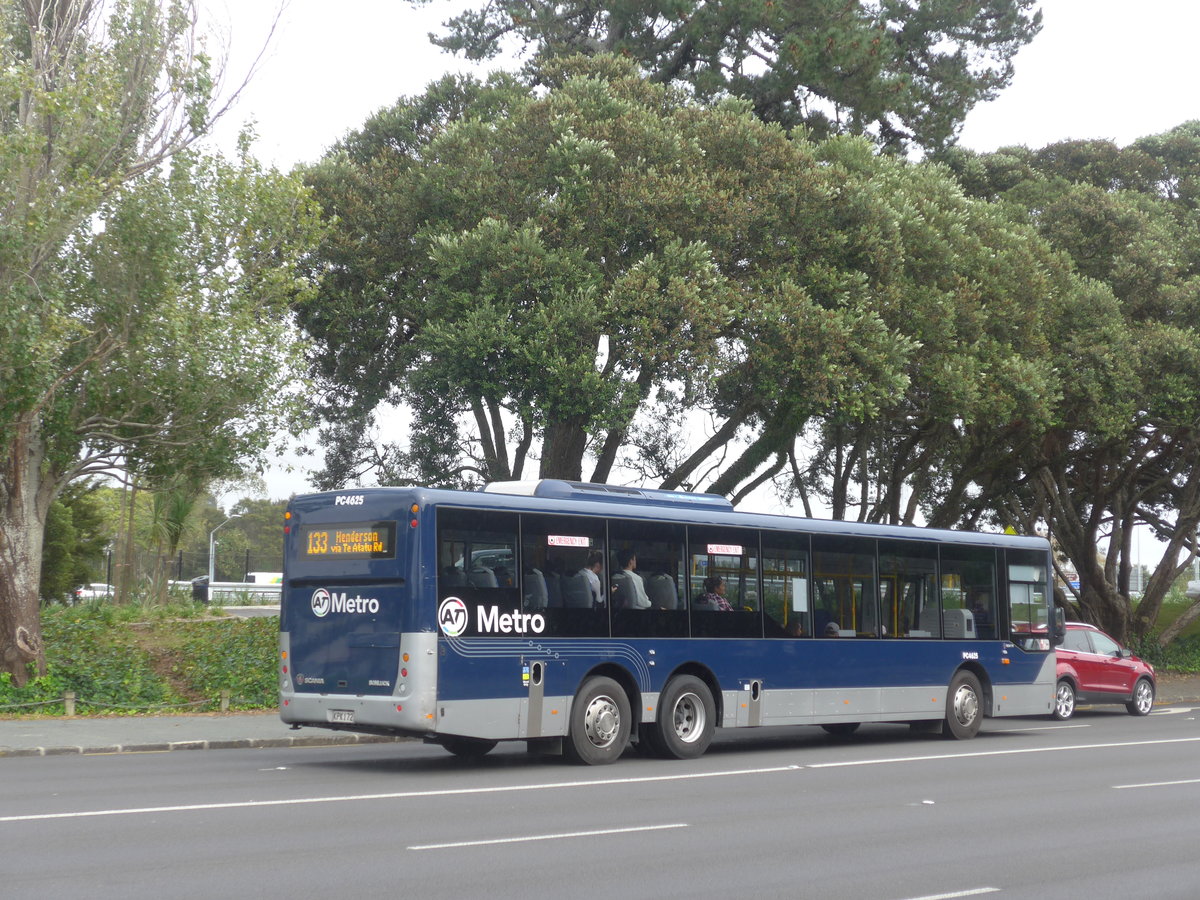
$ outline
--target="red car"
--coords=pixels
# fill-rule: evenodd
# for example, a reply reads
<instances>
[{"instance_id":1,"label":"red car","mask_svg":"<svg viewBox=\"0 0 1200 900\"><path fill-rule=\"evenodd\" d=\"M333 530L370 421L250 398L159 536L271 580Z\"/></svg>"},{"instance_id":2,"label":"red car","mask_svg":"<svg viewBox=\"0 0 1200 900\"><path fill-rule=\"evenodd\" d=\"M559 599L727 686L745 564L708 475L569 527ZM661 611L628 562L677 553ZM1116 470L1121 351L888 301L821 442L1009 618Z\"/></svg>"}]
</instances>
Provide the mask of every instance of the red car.
<instances>
[{"instance_id":1,"label":"red car","mask_svg":"<svg viewBox=\"0 0 1200 900\"><path fill-rule=\"evenodd\" d=\"M1134 655L1111 637L1090 624L1068 622L1064 641L1057 649L1057 685L1053 719L1066 720L1072 716L1077 704L1123 703L1131 715L1145 716L1152 710L1156 689L1155 673L1152 666Z\"/></svg>"}]
</instances>

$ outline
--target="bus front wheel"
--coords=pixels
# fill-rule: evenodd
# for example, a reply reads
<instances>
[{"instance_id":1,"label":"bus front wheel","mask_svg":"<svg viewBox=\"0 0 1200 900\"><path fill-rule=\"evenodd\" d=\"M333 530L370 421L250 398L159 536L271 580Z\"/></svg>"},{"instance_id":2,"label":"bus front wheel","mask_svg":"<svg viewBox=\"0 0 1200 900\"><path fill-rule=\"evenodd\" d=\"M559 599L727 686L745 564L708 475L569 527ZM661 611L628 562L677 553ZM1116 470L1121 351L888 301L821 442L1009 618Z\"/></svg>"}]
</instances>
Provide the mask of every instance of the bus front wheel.
<instances>
[{"instance_id":1,"label":"bus front wheel","mask_svg":"<svg viewBox=\"0 0 1200 900\"><path fill-rule=\"evenodd\" d=\"M586 680L575 697L572 705L568 738L564 745L564 753L573 762L590 765L608 764L616 761L624 750L630 737L632 717L629 700L620 685L611 678L597 676Z\"/></svg>"},{"instance_id":2,"label":"bus front wheel","mask_svg":"<svg viewBox=\"0 0 1200 900\"><path fill-rule=\"evenodd\" d=\"M943 730L943 736L952 739L972 739L978 732L982 722L983 714L982 691L977 677L969 671L958 671L950 683L946 704L946 726Z\"/></svg>"},{"instance_id":3,"label":"bus front wheel","mask_svg":"<svg viewBox=\"0 0 1200 900\"><path fill-rule=\"evenodd\" d=\"M657 721L647 726L645 733L653 753L663 758L696 759L705 752L714 735L716 723L716 709L710 688L696 676L684 675L671 680L660 696Z\"/></svg>"}]
</instances>

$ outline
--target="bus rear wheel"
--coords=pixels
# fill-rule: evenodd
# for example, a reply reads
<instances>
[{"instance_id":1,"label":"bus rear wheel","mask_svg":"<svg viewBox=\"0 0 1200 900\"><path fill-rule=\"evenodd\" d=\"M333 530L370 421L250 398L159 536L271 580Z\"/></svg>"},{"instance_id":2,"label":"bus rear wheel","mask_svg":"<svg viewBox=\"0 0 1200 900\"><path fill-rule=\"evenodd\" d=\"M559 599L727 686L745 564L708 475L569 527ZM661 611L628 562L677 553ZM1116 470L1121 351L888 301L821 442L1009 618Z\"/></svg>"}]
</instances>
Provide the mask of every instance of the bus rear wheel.
<instances>
[{"instance_id":1,"label":"bus rear wheel","mask_svg":"<svg viewBox=\"0 0 1200 900\"><path fill-rule=\"evenodd\" d=\"M958 671L951 680L946 700L946 725L942 733L945 738L964 740L973 738L978 732L982 723L983 714L982 691L977 677L969 671Z\"/></svg>"},{"instance_id":2,"label":"bus rear wheel","mask_svg":"<svg viewBox=\"0 0 1200 900\"><path fill-rule=\"evenodd\" d=\"M568 738L564 745L564 753L572 762L589 765L611 764L619 758L627 745L630 735L632 718L629 700L620 685L610 677L596 676L586 680L576 695L571 710Z\"/></svg>"},{"instance_id":3,"label":"bus rear wheel","mask_svg":"<svg viewBox=\"0 0 1200 900\"><path fill-rule=\"evenodd\" d=\"M698 758L706 751L715 733L716 709L711 691L701 679L690 675L684 675L671 679L660 696L657 721L645 726L645 734L651 749L658 756L663 758L686 759Z\"/></svg>"}]
</instances>

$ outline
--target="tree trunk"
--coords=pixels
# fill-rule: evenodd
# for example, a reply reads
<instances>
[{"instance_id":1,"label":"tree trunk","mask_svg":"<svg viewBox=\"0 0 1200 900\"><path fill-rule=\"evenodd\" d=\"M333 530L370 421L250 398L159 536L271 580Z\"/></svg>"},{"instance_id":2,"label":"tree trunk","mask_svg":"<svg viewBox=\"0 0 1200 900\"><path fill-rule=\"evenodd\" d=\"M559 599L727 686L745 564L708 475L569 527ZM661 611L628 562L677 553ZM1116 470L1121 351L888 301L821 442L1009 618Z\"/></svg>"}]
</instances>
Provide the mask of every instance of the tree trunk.
<instances>
[{"instance_id":1,"label":"tree trunk","mask_svg":"<svg viewBox=\"0 0 1200 900\"><path fill-rule=\"evenodd\" d=\"M582 416L574 416L562 421L553 422L547 425L543 441L543 452L539 477L563 479L570 481L582 481L582 464L587 438L585 427L586 418Z\"/></svg>"},{"instance_id":2,"label":"tree trunk","mask_svg":"<svg viewBox=\"0 0 1200 900\"><path fill-rule=\"evenodd\" d=\"M39 587L45 526L53 489L42 481L43 450L36 423L30 415L13 430L0 469L0 671L11 673L15 686L27 684L31 662L39 675L45 674L45 659L40 626Z\"/></svg>"}]
</instances>

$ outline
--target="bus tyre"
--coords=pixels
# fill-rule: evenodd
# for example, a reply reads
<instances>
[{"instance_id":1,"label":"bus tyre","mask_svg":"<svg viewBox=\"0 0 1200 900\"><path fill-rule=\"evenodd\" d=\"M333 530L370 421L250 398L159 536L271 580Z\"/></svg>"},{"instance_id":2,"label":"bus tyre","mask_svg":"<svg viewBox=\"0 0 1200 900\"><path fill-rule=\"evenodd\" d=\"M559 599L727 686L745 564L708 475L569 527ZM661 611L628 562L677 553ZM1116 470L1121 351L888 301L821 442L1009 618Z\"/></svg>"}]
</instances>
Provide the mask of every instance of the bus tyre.
<instances>
[{"instance_id":1,"label":"bus tyre","mask_svg":"<svg viewBox=\"0 0 1200 900\"><path fill-rule=\"evenodd\" d=\"M943 736L950 739L964 740L973 738L979 731L983 718L982 695L980 684L976 676L968 671L958 671L950 682L946 704L946 726L943 730Z\"/></svg>"},{"instance_id":2,"label":"bus tyre","mask_svg":"<svg viewBox=\"0 0 1200 900\"><path fill-rule=\"evenodd\" d=\"M575 697L571 711L568 738L564 746L564 753L572 762L590 765L610 764L619 758L629 741L632 717L629 701L621 686L611 678L597 676L586 680Z\"/></svg>"},{"instance_id":3,"label":"bus tyre","mask_svg":"<svg viewBox=\"0 0 1200 900\"><path fill-rule=\"evenodd\" d=\"M1076 696L1072 683L1065 678L1057 682L1054 707L1052 719L1063 721L1071 718L1075 710Z\"/></svg>"},{"instance_id":4,"label":"bus tyre","mask_svg":"<svg viewBox=\"0 0 1200 900\"><path fill-rule=\"evenodd\" d=\"M1132 698L1126 705L1126 709L1131 715L1142 716L1149 714L1153 707L1155 695L1155 689L1152 683L1146 678L1141 678L1136 683L1133 691Z\"/></svg>"},{"instance_id":5,"label":"bus tyre","mask_svg":"<svg viewBox=\"0 0 1200 900\"><path fill-rule=\"evenodd\" d=\"M461 736L446 735L439 738L439 742L443 748L456 756L464 758L480 758L487 754L497 745L498 741L485 739Z\"/></svg>"},{"instance_id":6,"label":"bus tyre","mask_svg":"<svg viewBox=\"0 0 1200 900\"><path fill-rule=\"evenodd\" d=\"M686 759L698 758L706 751L715 733L716 721L716 710L711 691L701 679L689 674L671 679L660 696L657 721L647 726L646 732L652 752L663 758Z\"/></svg>"}]
</instances>

